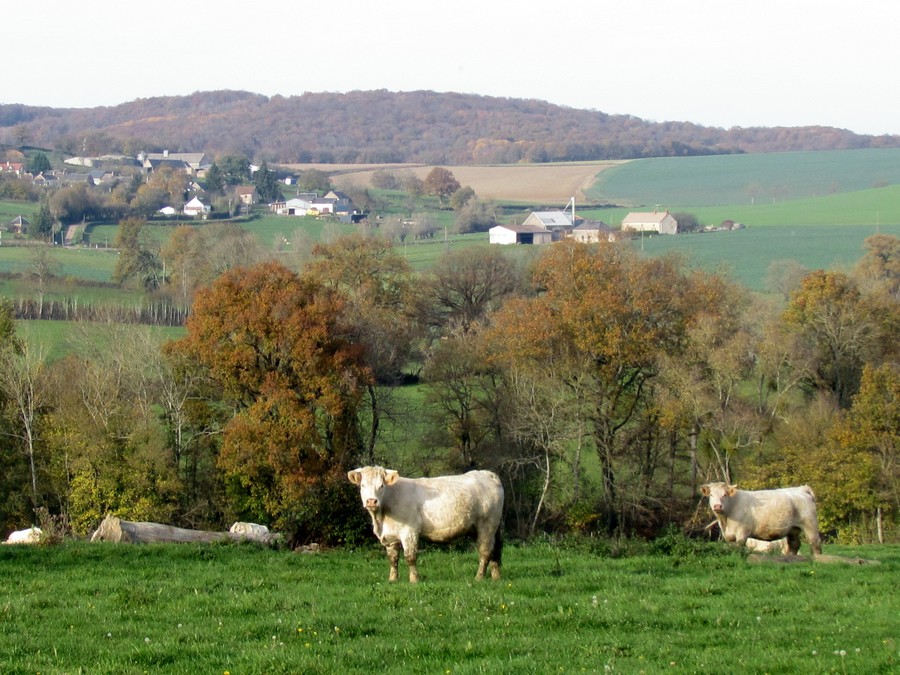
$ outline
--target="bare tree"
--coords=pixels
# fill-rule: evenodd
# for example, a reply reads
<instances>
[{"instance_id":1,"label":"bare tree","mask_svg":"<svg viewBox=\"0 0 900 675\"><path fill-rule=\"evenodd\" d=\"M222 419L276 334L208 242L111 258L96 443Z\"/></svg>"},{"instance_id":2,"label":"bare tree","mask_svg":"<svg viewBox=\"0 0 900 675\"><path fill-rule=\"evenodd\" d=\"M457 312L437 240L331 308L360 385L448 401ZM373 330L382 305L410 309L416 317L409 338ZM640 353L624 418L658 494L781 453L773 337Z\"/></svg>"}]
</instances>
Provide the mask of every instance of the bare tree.
<instances>
[{"instance_id":1,"label":"bare tree","mask_svg":"<svg viewBox=\"0 0 900 675\"><path fill-rule=\"evenodd\" d=\"M11 406L18 424L8 433L23 443L29 462L32 504L35 508L39 505L37 471L35 456L38 418L48 399L48 390L44 385L44 375L46 367L45 351L42 346L31 347L27 341L22 341L21 350L0 349L0 391Z\"/></svg>"}]
</instances>

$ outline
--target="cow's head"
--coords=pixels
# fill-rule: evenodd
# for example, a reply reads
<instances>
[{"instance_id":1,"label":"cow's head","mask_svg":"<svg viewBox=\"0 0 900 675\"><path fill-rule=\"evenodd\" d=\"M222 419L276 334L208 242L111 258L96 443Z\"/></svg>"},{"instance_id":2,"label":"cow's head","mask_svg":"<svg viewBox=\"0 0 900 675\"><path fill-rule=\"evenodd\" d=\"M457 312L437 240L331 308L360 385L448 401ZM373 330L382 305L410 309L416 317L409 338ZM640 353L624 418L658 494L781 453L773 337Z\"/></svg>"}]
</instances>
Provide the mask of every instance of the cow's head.
<instances>
[{"instance_id":1,"label":"cow's head","mask_svg":"<svg viewBox=\"0 0 900 675\"><path fill-rule=\"evenodd\" d=\"M699 488L703 495L709 498L709 504L712 510L716 513L720 513L724 512L728 497L733 497L737 490L737 486L727 484L723 482L707 483Z\"/></svg>"},{"instance_id":2,"label":"cow's head","mask_svg":"<svg viewBox=\"0 0 900 675\"><path fill-rule=\"evenodd\" d=\"M369 466L348 471L348 479L353 483L360 486L361 499L364 507L368 510L373 512L378 510L383 502L385 486L394 484L400 476L396 470L390 470L377 466Z\"/></svg>"}]
</instances>

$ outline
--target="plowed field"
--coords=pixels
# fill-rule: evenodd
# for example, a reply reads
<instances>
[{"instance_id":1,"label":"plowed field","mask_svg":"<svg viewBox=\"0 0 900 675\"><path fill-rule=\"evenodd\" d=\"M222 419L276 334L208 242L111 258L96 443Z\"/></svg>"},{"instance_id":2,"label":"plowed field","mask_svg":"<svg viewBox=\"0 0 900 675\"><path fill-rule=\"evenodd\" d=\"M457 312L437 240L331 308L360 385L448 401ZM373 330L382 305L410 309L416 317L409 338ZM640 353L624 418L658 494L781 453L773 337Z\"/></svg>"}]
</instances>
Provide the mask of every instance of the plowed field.
<instances>
[{"instance_id":1,"label":"plowed field","mask_svg":"<svg viewBox=\"0 0 900 675\"><path fill-rule=\"evenodd\" d=\"M585 201L584 191L593 181L598 173L621 162L603 162L567 163L539 165L445 166L463 186L471 186L479 198L551 205L562 207L573 197L578 201ZM423 179L433 167L420 165L340 165L298 164L287 167L297 171L313 168L329 173L337 189L345 189L349 186L370 187L372 174L380 169L399 173L411 172Z\"/></svg>"}]
</instances>

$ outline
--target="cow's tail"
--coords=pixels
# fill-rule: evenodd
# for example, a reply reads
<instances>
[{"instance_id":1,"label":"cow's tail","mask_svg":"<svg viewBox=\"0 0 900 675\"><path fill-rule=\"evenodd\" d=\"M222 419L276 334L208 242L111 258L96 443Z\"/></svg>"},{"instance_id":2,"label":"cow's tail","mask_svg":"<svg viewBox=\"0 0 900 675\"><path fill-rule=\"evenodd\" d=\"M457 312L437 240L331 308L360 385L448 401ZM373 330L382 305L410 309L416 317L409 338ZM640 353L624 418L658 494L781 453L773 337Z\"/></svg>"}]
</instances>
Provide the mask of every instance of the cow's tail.
<instances>
[{"instance_id":1,"label":"cow's tail","mask_svg":"<svg viewBox=\"0 0 900 675\"><path fill-rule=\"evenodd\" d=\"M489 561L495 563L498 567L502 565L502 556L503 540L500 526L498 526L494 537L494 541Z\"/></svg>"}]
</instances>

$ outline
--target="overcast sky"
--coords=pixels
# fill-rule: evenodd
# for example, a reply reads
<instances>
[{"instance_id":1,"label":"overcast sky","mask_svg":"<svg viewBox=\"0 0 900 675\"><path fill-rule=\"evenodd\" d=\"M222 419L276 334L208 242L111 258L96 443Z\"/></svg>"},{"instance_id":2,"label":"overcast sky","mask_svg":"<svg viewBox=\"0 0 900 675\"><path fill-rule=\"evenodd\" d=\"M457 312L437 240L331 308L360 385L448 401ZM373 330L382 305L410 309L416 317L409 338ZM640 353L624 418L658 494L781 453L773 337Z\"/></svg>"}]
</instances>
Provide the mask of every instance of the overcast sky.
<instances>
[{"instance_id":1,"label":"overcast sky","mask_svg":"<svg viewBox=\"0 0 900 675\"><path fill-rule=\"evenodd\" d=\"M549 1L429 0L99 0L3 0L4 50L0 79L0 102L59 107L111 106L141 98L226 89L287 96L311 92L385 89L391 91L427 90L543 100L574 108L633 115L649 121L686 121L717 127L826 125L867 134L900 134L900 48L896 37L900 24L900 3L895 0L559 0Z\"/></svg>"}]
</instances>

